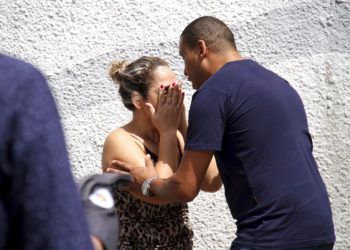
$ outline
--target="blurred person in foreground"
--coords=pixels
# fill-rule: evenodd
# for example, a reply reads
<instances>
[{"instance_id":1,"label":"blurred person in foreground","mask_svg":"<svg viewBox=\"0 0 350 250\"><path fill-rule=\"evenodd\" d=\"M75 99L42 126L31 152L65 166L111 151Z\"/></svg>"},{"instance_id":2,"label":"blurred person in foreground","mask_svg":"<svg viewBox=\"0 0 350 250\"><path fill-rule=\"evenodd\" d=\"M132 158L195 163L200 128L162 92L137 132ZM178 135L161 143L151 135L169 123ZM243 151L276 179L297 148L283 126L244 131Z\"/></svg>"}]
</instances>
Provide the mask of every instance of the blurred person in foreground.
<instances>
[{"instance_id":1,"label":"blurred person in foreground","mask_svg":"<svg viewBox=\"0 0 350 250\"><path fill-rule=\"evenodd\" d=\"M29 64L19 60L0 54L0 250L93 250L91 239L96 250L114 250L118 226L113 201L106 206L106 202L100 202L108 199L108 190L119 181L130 179L114 175L110 176L99 175L88 177L82 182L79 189L83 199L81 199L72 177L62 130L56 106L46 82L41 73ZM90 231L84 215L84 210L90 223Z\"/></svg>"}]
</instances>

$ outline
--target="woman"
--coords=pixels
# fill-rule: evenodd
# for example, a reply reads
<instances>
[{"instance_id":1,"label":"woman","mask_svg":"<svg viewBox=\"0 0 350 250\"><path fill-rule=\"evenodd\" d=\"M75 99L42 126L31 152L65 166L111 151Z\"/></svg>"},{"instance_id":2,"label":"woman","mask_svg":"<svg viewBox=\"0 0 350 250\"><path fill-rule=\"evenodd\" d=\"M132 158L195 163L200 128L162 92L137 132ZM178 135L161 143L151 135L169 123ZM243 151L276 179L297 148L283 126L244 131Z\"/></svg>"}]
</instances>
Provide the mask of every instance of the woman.
<instances>
[{"instance_id":1,"label":"woman","mask_svg":"<svg viewBox=\"0 0 350 250\"><path fill-rule=\"evenodd\" d=\"M145 166L145 155L149 154L154 162L159 178L166 178L175 173L179 165L184 146L183 136L187 128L184 107L179 124L179 131L175 135L178 144L173 147L173 157L166 167L159 168L156 163L165 154L159 146L159 134L152 122L152 110L157 107L159 88L165 89L176 87L176 76L165 61L156 57L142 57L130 63L122 62L113 64L110 71L110 75L114 82L119 85L119 93L126 108L133 112L133 118L129 123L111 132L107 137L104 145L102 163L104 172L109 166L111 161L117 159L138 166ZM166 204L154 197L142 195L140 190L135 189L122 192L115 190L114 195L121 223L118 247L122 249L192 249L192 238L193 234L188 217L188 208L186 203ZM214 161L208 169L207 177L208 181L204 184L203 189L207 191L217 191L221 186L221 180L212 181L212 176L216 176L218 172Z\"/></svg>"}]
</instances>

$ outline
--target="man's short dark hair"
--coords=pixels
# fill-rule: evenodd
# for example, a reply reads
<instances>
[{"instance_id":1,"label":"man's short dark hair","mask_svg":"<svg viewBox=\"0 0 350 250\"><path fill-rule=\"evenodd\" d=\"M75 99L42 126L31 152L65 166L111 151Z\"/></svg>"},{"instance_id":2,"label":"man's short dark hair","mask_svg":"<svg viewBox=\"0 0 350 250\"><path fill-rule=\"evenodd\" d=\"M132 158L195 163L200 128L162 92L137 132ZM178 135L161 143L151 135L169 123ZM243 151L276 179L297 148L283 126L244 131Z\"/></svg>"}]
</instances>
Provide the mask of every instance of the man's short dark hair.
<instances>
[{"instance_id":1,"label":"man's short dark hair","mask_svg":"<svg viewBox=\"0 0 350 250\"><path fill-rule=\"evenodd\" d=\"M198 40L204 40L208 48L216 52L222 51L223 49L232 48L236 50L236 46L233 33L230 29L225 23L218 19L214 17L208 16L203 16L191 22L183 31L181 35L182 41L187 45L189 49L194 49L197 45Z\"/></svg>"}]
</instances>

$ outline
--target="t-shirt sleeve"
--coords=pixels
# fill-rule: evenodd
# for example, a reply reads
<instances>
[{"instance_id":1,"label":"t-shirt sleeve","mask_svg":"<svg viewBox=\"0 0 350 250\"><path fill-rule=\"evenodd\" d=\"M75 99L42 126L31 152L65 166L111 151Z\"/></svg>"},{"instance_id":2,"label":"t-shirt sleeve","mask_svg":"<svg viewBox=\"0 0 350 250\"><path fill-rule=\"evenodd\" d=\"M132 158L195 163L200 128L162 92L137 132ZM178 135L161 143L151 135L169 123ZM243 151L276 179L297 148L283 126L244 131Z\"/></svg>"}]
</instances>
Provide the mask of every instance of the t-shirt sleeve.
<instances>
[{"instance_id":1,"label":"t-shirt sleeve","mask_svg":"<svg viewBox=\"0 0 350 250\"><path fill-rule=\"evenodd\" d=\"M187 133L185 149L188 150L197 150L220 151L221 149L227 114L227 106L228 98L226 94L214 89L203 89L198 91L194 94L189 112L189 125Z\"/></svg>"}]
</instances>

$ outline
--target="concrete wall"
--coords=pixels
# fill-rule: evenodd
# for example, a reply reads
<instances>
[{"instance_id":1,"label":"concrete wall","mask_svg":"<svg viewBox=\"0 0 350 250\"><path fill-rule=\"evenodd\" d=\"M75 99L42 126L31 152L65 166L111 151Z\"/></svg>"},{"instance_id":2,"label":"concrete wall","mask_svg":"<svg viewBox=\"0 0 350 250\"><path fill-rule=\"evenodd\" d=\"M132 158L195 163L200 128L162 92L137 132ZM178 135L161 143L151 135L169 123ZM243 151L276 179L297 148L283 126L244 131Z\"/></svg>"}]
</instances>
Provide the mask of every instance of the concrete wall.
<instances>
[{"instance_id":1,"label":"concrete wall","mask_svg":"<svg viewBox=\"0 0 350 250\"><path fill-rule=\"evenodd\" d=\"M225 21L235 33L238 46L243 55L254 59L283 76L298 90L304 101L314 142L314 153L327 186L332 204L337 234L336 249L350 249L350 83L350 3L345 0L260 0L253 1L231 0L194 1L176 0L163 1L119 0L62 0L0 0L0 51L26 60L41 68L46 75L58 104L64 126L74 174L77 178L90 173L100 172L100 159L104 139L108 132L129 120L131 115L122 105L115 88L107 76L108 63L116 59L130 59L145 55L155 55L165 58L182 79L183 64L177 50L179 36L184 27L195 18L204 15L213 15ZM195 249L227 249L234 236L235 228L223 197L223 191L216 194L200 194L190 206L191 217L195 232ZM186 104L188 108L192 92L190 84L186 82Z\"/></svg>"}]
</instances>

